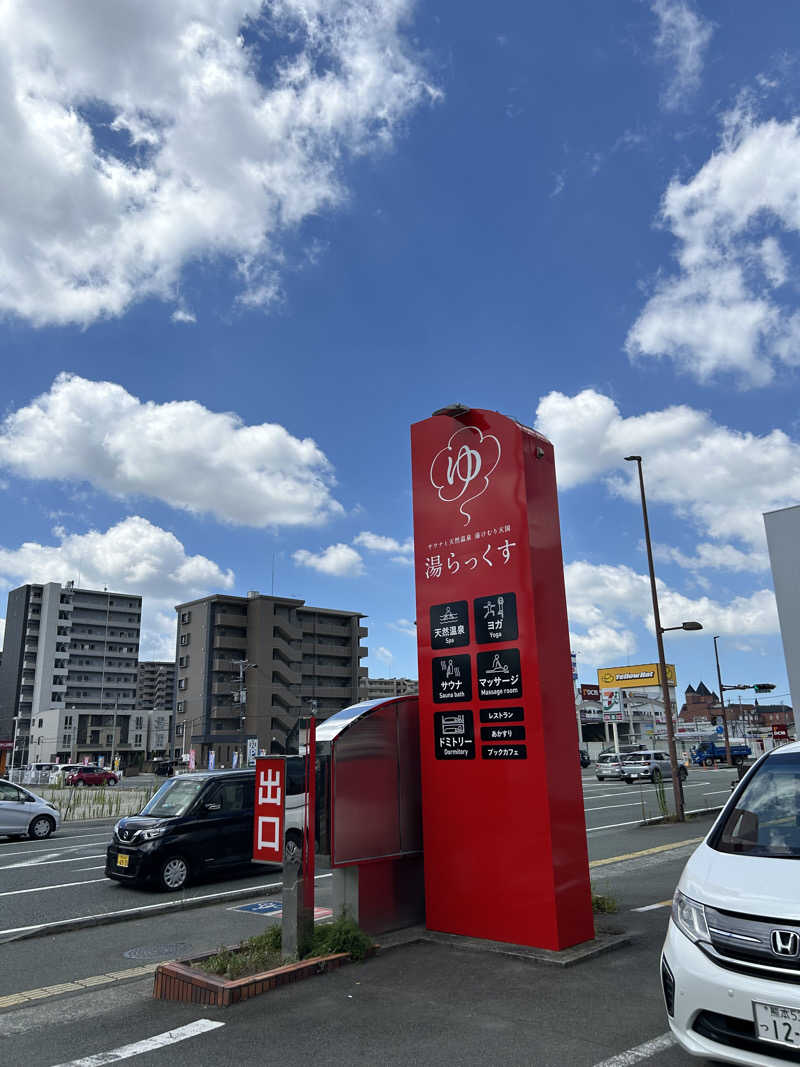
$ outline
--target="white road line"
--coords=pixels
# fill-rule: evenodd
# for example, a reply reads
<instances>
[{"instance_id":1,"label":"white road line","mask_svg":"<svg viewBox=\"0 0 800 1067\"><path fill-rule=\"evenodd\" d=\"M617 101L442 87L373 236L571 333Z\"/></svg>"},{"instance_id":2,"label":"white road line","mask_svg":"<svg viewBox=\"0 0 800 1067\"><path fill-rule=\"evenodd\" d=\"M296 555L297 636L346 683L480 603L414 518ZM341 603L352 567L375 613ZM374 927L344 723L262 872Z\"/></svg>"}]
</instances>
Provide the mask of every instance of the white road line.
<instances>
[{"instance_id":1,"label":"white road line","mask_svg":"<svg viewBox=\"0 0 800 1067\"><path fill-rule=\"evenodd\" d=\"M201 1034L225 1026L223 1022L200 1019L195 1022L116 1049L63 1063L56 1067L98 1067L171 1045Z\"/></svg>"},{"instance_id":2,"label":"white road line","mask_svg":"<svg viewBox=\"0 0 800 1067\"><path fill-rule=\"evenodd\" d=\"M97 882L105 881L107 879L94 879L92 880L36 887L17 890L0 892L0 897L25 894L82 885L91 884ZM11 931L0 931L0 933L6 933Z\"/></svg>"},{"instance_id":3,"label":"white road line","mask_svg":"<svg viewBox=\"0 0 800 1067\"><path fill-rule=\"evenodd\" d=\"M79 862L88 859L105 857L105 852L101 854L81 855L58 859L47 859L39 860L35 859L2 866L0 866L0 871L19 869L34 867L38 867L69 862Z\"/></svg>"},{"instance_id":4,"label":"white road line","mask_svg":"<svg viewBox=\"0 0 800 1067\"><path fill-rule=\"evenodd\" d=\"M61 919L53 922L32 924L23 927L0 930L0 936L10 935L62 925L66 921L81 921L133 914L142 914L154 911L167 911L171 908L180 907L184 904L184 898L179 899L146 906L84 916L76 916L69 920ZM48 889L59 889L65 886L46 886L0 894L0 896L13 895L19 893L36 892ZM214 900L225 896L227 891L221 893L201 895L194 897L185 898L187 900ZM258 891L282 887L283 882L247 887ZM66 885L78 885L106 881L105 878L92 880L88 882L70 883ZM333 877L332 873L315 876L315 881Z\"/></svg>"},{"instance_id":5,"label":"white road line","mask_svg":"<svg viewBox=\"0 0 800 1067\"><path fill-rule=\"evenodd\" d=\"M76 869L76 873L83 873L83 872L96 870L105 869L105 864L102 865L94 866L87 868L82 868Z\"/></svg>"},{"instance_id":6,"label":"white road line","mask_svg":"<svg viewBox=\"0 0 800 1067\"><path fill-rule=\"evenodd\" d=\"M585 815L588 815L597 812L614 808L627 807L632 806L641 808L641 802L637 799L623 804L607 805L600 806L593 808L585 809Z\"/></svg>"},{"instance_id":7,"label":"white road line","mask_svg":"<svg viewBox=\"0 0 800 1067\"><path fill-rule=\"evenodd\" d=\"M647 912L647 911L660 909L671 906L672 901L663 901L657 903L631 909L632 912Z\"/></svg>"},{"instance_id":8,"label":"white road line","mask_svg":"<svg viewBox=\"0 0 800 1067\"><path fill-rule=\"evenodd\" d=\"M629 826L640 826L642 822L641 818L633 821L624 822L596 827L587 827L587 834L589 833L607 829Z\"/></svg>"},{"instance_id":9,"label":"white road line","mask_svg":"<svg viewBox=\"0 0 800 1067\"><path fill-rule=\"evenodd\" d=\"M72 851L88 847L98 847L94 840L86 839L88 843L80 845L75 845L60 847L60 840L68 840L69 838L64 839L60 838L56 841L52 838L47 840L45 847L50 855L59 852L63 852ZM4 850L0 850L0 859L4 859L11 856L28 856L42 853L42 847L38 848L29 848L24 850L7 852ZM112 837L107 834L96 836L110 842Z\"/></svg>"},{"instance_id":10,"label":"white road line","mask_svg":"<svg viewBox=\"0 0 800 1067\"><path fill-rule=\"evenodd\" d=\"M629 1067L673 1046L675 1042L671 1033L666 1033L658 1037L594 1065L594 1067Z\"/></svg>"}]
</instances>

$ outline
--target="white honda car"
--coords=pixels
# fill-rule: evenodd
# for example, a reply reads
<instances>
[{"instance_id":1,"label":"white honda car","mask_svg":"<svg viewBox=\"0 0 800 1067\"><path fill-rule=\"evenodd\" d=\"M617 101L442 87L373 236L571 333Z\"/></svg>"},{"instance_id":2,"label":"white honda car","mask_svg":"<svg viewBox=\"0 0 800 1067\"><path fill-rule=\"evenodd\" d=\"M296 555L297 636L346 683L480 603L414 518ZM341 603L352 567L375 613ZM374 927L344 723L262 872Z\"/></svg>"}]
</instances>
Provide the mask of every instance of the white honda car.
<instances>
[{"instance_id":1,"label":"white honda car","mask_svg":"<svg viewBox=\"0 0 800 1067\"><path fill-rule=\"evenodd\" d=\"M800 743L792 743L764 755L737 787L706 838L690 858L679 880L661 960L661 979L671 1031L682 1047L693 1055L733 1064L776 1065L800 1061Z\"/></svg>"}]
</instances>

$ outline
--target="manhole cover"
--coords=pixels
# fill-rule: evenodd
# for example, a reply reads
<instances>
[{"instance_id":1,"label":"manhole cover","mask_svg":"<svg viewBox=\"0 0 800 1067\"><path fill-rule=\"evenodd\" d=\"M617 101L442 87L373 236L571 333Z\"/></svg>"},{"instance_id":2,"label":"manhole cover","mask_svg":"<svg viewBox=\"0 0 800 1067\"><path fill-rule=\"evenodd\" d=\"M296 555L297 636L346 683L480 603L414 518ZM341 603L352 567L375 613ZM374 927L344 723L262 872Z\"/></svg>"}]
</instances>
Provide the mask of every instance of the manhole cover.
<instances>
[{"instance_id":1,"label":"manhole cover","mask_svg":"<svg viewBox=\"0 0 800 1067\"><path fill-rule=\"evenodd\" d=\"M188 955L191 949L191 944L187 942L178 942L136 947L123 952L124 958L140 960L155 960L179 958Z\"/></svg>"}]
</instances>

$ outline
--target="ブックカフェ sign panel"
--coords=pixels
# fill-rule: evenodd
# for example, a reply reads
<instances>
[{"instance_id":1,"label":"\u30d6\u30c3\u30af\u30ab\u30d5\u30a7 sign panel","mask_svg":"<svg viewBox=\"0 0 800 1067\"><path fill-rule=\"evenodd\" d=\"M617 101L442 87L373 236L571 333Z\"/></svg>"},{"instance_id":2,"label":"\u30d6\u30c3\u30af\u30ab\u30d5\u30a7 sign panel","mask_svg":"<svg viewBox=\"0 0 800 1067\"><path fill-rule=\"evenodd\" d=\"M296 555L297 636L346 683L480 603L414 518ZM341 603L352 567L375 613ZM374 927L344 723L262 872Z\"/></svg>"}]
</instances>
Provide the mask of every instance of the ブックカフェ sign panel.
<instances>
[{"instance_id":1,"label":"\u30d6\u30c3\u30af\u30ab\u30d5\u30a7 sign panel","mask_svg":"<svg viewBox=\"0 0 800 1067\"><path fill-rule=\"evenodd\" d=\"M419 697L427 924L430 929L557 950L593 937L593 925L572 678L552 445L538 434L497 413L471 409L456 416L439 414L412 426L412 462L419 669ZM474 890L485 878L486 854L502 839L505 868L490 909Z\"/></svg>"}]
</instances>

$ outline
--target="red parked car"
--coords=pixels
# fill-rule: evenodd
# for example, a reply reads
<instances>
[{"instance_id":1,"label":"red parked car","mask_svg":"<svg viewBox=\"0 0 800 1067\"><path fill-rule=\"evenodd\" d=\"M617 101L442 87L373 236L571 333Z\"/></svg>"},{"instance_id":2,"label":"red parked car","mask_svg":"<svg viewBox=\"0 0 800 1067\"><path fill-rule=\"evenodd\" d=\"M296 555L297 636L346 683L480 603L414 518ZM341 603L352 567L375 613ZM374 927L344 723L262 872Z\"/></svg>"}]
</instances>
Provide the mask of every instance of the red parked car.
<instances>
[{"instance_id":1,"label":"red parked car","mask_svg":"<svg viewBox=\"0 0 800 1067\"><path fill-rule=\"evenodd\" d=\"M115 785L119 782L119 776L115 773L104 768L84 766L74 772L66 777L66 785L86 786Z\"/></svg>"}]
</instances>

